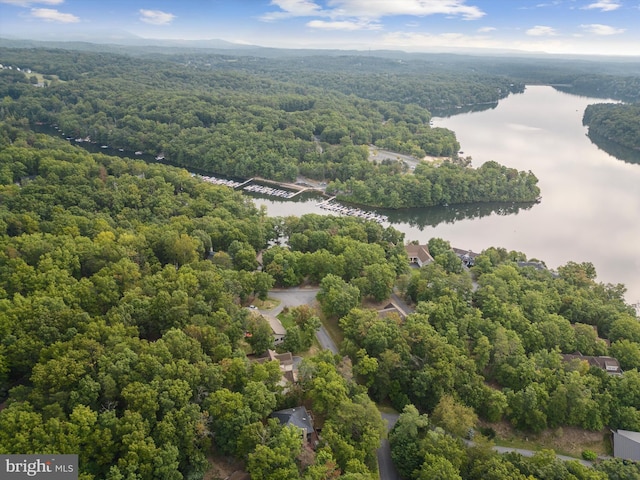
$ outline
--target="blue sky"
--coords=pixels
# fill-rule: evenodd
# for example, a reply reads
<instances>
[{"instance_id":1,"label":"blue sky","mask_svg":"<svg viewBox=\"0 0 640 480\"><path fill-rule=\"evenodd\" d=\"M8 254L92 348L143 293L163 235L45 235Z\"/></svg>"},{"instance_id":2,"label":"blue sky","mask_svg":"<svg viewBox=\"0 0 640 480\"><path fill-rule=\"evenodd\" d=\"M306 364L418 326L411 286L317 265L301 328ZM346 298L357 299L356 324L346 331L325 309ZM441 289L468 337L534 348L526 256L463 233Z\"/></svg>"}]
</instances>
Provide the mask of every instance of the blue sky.
<instances>
[{"instance_id":1,"label":"blue sky","mask_svg":"<svg viewBox=\"0 0 640 480\"><path fill-rule=\"evenodd\" d=\"M290 48L395 49L410 51L435 51L476 48L508 49L535 52L576 54L640 55L640 0L276 0L0 0L0 35L40 39L96 39L116 41L120 37L129 34L151 39L221 39L238 43Z\"/></svg>"}]
</instances>

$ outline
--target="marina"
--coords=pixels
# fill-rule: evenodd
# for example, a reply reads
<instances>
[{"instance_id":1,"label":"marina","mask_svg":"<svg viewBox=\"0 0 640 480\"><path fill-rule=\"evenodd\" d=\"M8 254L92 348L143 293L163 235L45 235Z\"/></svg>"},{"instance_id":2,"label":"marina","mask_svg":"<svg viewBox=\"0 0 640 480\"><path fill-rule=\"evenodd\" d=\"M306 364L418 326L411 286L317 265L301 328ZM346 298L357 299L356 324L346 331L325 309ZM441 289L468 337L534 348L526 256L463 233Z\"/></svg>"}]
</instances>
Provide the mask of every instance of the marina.
<instances>
[{"instance_id":1,"label":"marina","mask_svg":"<svg viewBox=\"0 0 640 480\"><path fill-rule=\"evenodd\" d=\"M212 176L193 174L192 175L199 178L208 183L227 186L234 189L240 187L247 182L240 182L232 180L220 178Z\"/></svg>"},{"instance_id":2,"label":"marina","mask_svg":"<svg viewBox=\"0 0 640 480\"><path fill-rule=\"evenodd\" d=\"M378 213L365 211L355 207L348 207L332 201L336 198L332 197L324 201L316 204L320 208L342 215L353 216L382 223L389 221L387 216Z\"/></svg>"},{"instance_id":3,"label":"marina","mask_svg":"<svg viewBox=\"0 0 640 480\"><path fill-rule=\"evenodd\" d=\"M309 189L305 188L296 191L292 191L261 185L256 183L252 183L255 179L252 178L242 182L217 177L198 174L191 174L209 183L226 186L236 189L241 189L246 192L256 193L268 196L276 197L289 200ZM367 211L354 207L350 207L336 203L335 196L316 204L317 207L339 215L352 216L381 223L390 222L387 216L379 213Z\"/></svg>"},{"instance_id":4,"label":"marina","mask_svg":"<svg viewBox=\"0 0 640 480\"><path fill-rule=\"evenodd\" d=\"M258 193L266 195L278 197L286 199L291 199L301 191L295 192L289 191L261 185L257 184L250 184L243 187L245 191Z\"/></svg>"}]
</instances>

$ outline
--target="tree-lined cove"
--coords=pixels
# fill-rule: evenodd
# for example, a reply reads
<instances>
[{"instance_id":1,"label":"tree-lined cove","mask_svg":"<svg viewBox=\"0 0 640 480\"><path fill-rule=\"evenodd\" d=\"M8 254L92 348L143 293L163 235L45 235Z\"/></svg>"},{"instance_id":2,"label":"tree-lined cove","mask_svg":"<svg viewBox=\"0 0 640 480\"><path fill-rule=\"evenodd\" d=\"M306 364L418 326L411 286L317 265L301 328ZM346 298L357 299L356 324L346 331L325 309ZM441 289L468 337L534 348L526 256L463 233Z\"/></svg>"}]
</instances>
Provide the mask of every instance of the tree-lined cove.
<instances>
[{"instance_id":1,"label":"tree-lined cove","mask_svg":"<svg viewBox=\"0 0 640 480\"><path fill-rule=\"evenodd\" d=\"M507 167L536 173L542 197L538 204L496 204L441 207L394 212L385 211L392 225L404 233L407 239L423 240L436 236L448 239L454 246L479 252L488 247L500 245L544 260L551 269L572 260L592 262L596 266L599 278L605 282L625 284L628 290L626 297L632 303L640 301L640 264L637 253L640 230L637 214L640 210L640 166L618 160L599 148L586 136L587 130L581 123L586 106L607 100L566 94L548 86L528 86L523 94L513 95L501 101L495 108L447 117L433 118L434 125L454 130L465 155L471 155L476 166L492 159ZM259 197L257 204L267 206L270 215L287 215L296 212L323 212L314 206L314 202L290 204Z\"/></svg>"},{"instance_id":2,"label":"tree-lined cove","mask_svg":"<svg viewBox=\"0 0 640 480\"><path fill-rule=\"evenodd\" d=\"M429 479L443 471L452 479L521 479L570 478L604 480L638 473L638 466L607 459L591 469L575 461L564 463L545 450L528 459L517 454L499 455L476 433L472 448L461 441L480 416L489 423L505 419L527 433L566 425L599 432L605 427L640 430L639 394L640 328L632 308L623 301L621 288L597 283L593 265L568 262L555 276L546 270L517 264L528 257L518 252L490 248L475 260L476 287L446 240L431 239L428 246L436 261L420 270L409 270L402 232L356 218L313 215L270 218L231 188L204 183L180 169L86 152L57 139L28 132L20 122L15 126L0 124L1 163L23 179L0 188L2 228L0 259L1 322L0 381L7 400L0 414L0 451L14 453L47 451L80 452L81 479L201 478L211 467L210 452L241 460L253 479L333 479L372 480L376 474L375 451L385 430L372 398L404 412L390 436L392 455L405 479ZM311 334L319 325L317 315L341 328L341 357L324 351L301 362L297 384L284 384L278 362L254 363L247 358L275 345L266 321L241 305L266 300L271 287L298 285L304 280L318 284L319 311L305 306L291 308L281 317L289 337L282 346L294 352L306 352ZM322 433L315 452L306 447L298 431L269 418L272 412L300 405L309 406ZM388 298L396 281L400 292L417 305L416 312L402 320L396 315L384 318L362 304ZM616 377L561 355L579 350L587 355L614 354L626 372ZM263 270L257 271L256 251L264 249ZM268 245L277 238L285 240L289 248Z\"/></svg>"}]
</instances>

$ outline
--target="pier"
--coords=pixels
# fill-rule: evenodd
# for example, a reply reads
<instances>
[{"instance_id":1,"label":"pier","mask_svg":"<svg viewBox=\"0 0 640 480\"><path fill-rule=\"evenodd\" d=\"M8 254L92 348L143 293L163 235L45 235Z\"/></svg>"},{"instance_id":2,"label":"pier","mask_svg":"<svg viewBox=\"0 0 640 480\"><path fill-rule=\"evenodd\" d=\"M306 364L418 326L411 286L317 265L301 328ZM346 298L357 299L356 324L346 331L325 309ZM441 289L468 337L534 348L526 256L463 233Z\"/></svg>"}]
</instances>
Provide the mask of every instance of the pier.
<instances>
[{"instance_id":1,"label":"pier","mask_svg":"<svg viewBox=\"0 0 640 480\"><path fill-rule=\"evenodd\" d=\"M253 180L253 179L248 180L245 182L239 182L235 181L211 176L203 175L193 175L201 179L206 182L217 185L222 185L227 186L233 188L237 188Z\"/></svg>"},{"instance_id":2,"label":"pier","mask_svg":"<svg viewBox=\"0 0 640 480\"><path fill-rule=\"evenodd\" d=\"M301 187L297 185L285 184L287 188L291 187L291 190L285 190L281 188L270 187L258 184L253 182L257 180L264 183L273 183L257 178L251 178L244 181L237 181L205 175L193 175L209 183L227 186L236 189L241 189L248 192L252 192L287 199L291 199L302 193L311 189L307 187ZM282 184L274 183L276 185L280 186Z\"/></svg>"},{"instance_id":3,"label":"pier","mask_svg":"<svg viewBox=\"0 0 640 480\"><path fill-rule=\"evenodd\" d=\"M300 191L296 192L289 191L281 189L270 187L257 184L250 184L243 187L244 191L254 192L286 199L291 199L296 195L300 193Z\"/></svg>"},{"instance_id":4,"label":"pier","mask_svg":"<svg viewBox=\"0 0 640 480\"><path fill-rule=\"evenodd\" d=\"M368 212L355 207L349 207L333 202L332 201L336 198L335 196L316 204L318 207L341 215L352 216L368 220L372 220L381 223L388 222L388 217L384 215L373 212Z\"/></svg>"}]
</instances>

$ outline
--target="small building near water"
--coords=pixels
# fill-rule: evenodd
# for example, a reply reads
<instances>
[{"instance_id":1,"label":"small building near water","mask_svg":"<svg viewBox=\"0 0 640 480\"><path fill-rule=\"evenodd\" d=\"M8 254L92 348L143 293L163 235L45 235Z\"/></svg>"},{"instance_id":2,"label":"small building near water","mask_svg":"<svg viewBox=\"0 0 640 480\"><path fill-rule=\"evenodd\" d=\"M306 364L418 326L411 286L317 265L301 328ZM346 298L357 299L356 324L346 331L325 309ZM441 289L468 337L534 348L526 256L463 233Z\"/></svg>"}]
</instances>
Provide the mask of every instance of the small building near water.
<instances>
[{"instance_id":1,"label":"small building near water","mask_svg":"<svg viewBox=\"0 0 640 480\"><path fill-rule=\"evenodd\" d=\"M407 255L409 258L409 263L417 265L419 267L432 263L434 260L429 251L427 245L420 245L412 243L406 245L405 248Z\"/></svg>"}]
</instances>

